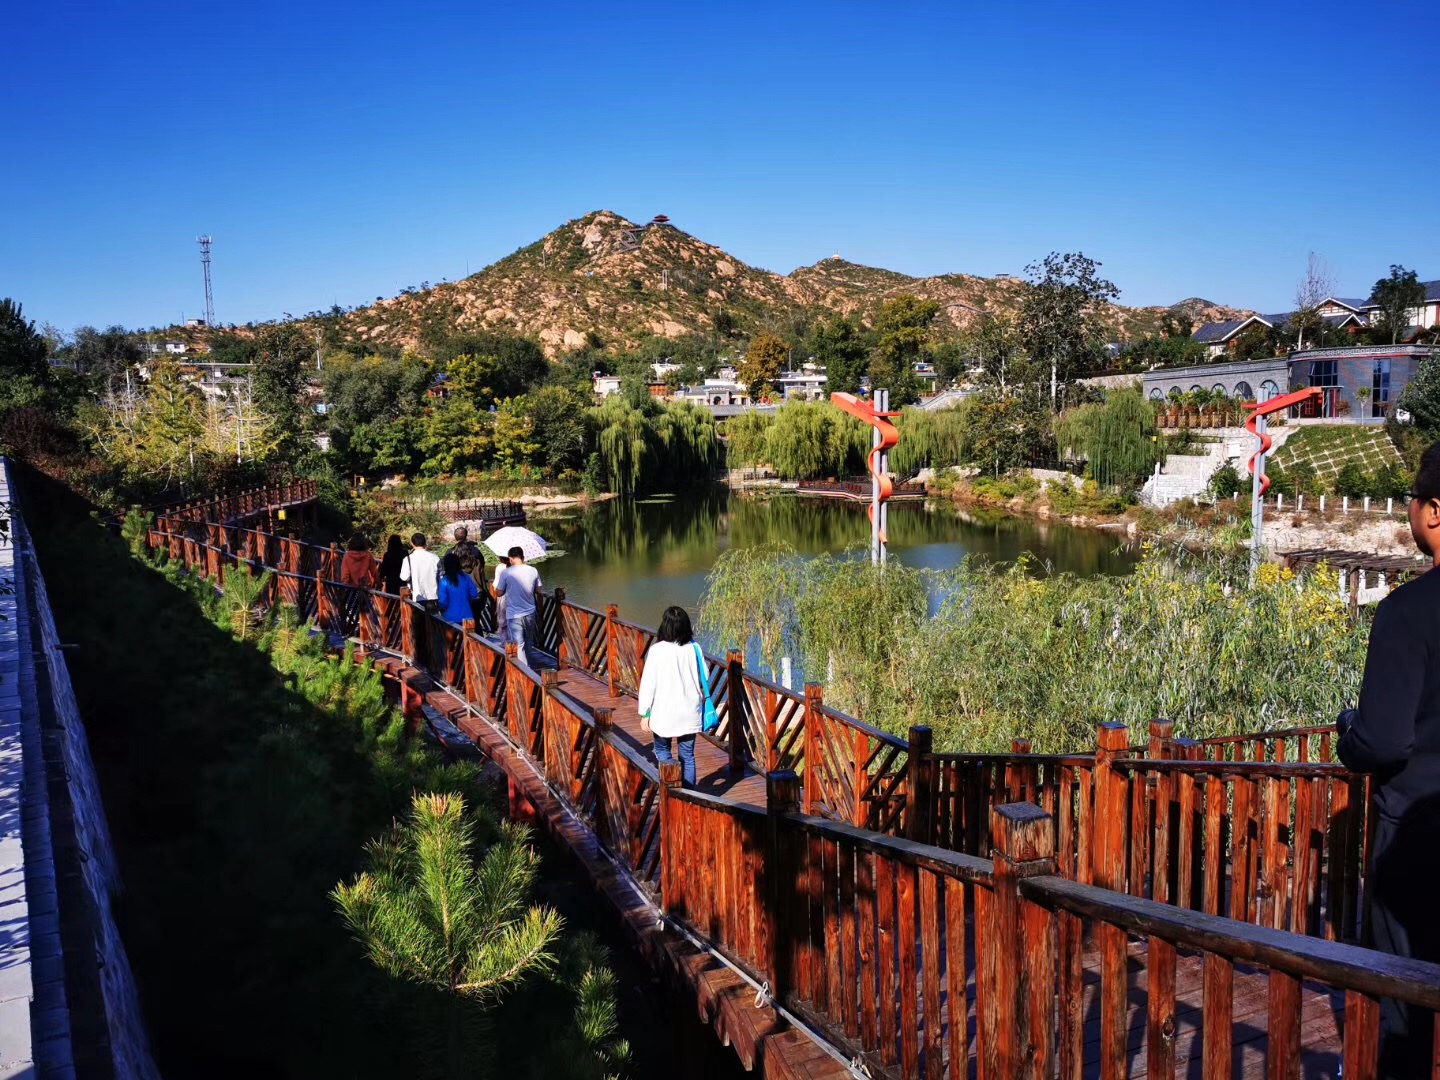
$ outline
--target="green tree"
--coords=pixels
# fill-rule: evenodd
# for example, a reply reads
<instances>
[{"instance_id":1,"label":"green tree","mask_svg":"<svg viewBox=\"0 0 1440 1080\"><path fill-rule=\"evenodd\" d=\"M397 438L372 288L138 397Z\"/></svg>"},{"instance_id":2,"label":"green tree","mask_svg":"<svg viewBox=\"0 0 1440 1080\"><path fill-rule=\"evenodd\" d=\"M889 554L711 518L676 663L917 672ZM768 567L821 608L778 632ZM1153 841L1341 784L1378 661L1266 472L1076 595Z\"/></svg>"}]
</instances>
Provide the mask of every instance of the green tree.
<instances>
[{"instance_id":1,"label":"green tree","mask_svg":"<svg viewBox=\"0 0 1440 1080\"><path fill-rule=\"evenodd\" d=\"M870 366L871 388L889 389L891 406L896 407L916 401L919 395L919 384L914 373L914 365L925 357L931 326L940 309L938 301L902 294L884 302L876 322L876 344Z\"/></svg>"},{"instance_id":2,"label":"green tree","mask_svg":"<svg viewBox=\"0 0 1440 1080\"><path fill-rule=\"evenodd\" d=\"M1271 327L1257 323L1243 330L1234 340L1229 356L1236 361L1245 360L1264 359L1278 355L1280 348L1277 332Z\"/></svg>"},{"instance_id":3,"label":"green tree","mask_svg":"<svg viewBox=\"0 0 1440 1080\"><path fill-rule=\"evenodd\" d=\"M963 337L963 347L980 370L982 382L998 388L1004 395L1014 384L1023 384L1034 377L1033 366L1027 362L1014 322L1005 315L998 314L980 319Z\"/></svg>"},{"instance_id":4,"label":"green tree","mask_svg":"<svg viewBox=\"0 0 1440 1080\"><path fill-rule=\"evenodd\" d=\"M419 462L414 460L419 418L428 399L426 393L432 379L433 365L410 352L398 358L379 355L357 357L343 351L326 356L322 379L327 408L324 424L339 466L346 471L366 473L393 469L409 473Z\"/></svg>"},{"instance_id":5,"label":"green tree","mask_svg":"<svg viewBox=\"0 0 1440 1080\"><path fill-rule=\"evenodd\" d=\"M446 1077L473 1076L479 1018L518 986L527 973L551 971L556 963L555 949L562 925L558 913L530 902L539 862L522 828L502 824L497 841L487 848L478 842L476 821L467 815L463 797L450 794L416 794L408 819L368 845L370 869L332 891L335 903L374 964L386 973L444 993L443 1042Z\"/></svg>"},{"instance_id":6,"label":"green tree","mask_svg":"<svg viewBox=\"0 0 1440 1080\"><path fill-rule=\"evenodd\" d=\"M1103 356L1103 314L1120 294L1114 283L1097 275L1101 264L1080 253L1050 254L1041 262L1025 267L1030 286L1022 301L1018 318L1019 337L1028 354L1049 371L1051 411L1059 411L1061 385L1096 366Z\"/></svg>"},{"instance_id":7,"label":"green tree","mask_svg":"<svg viewBox=\"0 0 1440 1080\"><path fill-rule=\"evenodd\" d=\"M1056 440L1061 449L1070 449L1088 461L1091 476L1101 485L1127 490L1134 489L1144 482L1155 462L1157 450L1154 409L1137 389L1111 391L1104 404L1092 404L1066 410L1056 421Z\"/></svg>"},{"instance_id":8,"label":"green tree","mask_svg":"<svg viewBox=\"0 0 1440 1080\"><path fill-rule=\"evenodd\" d=\"M604 469L607 489L622 494L632 494L638 487L647 467L651 446L644 412L619 394L606 399L593 413L597 434L597 450Z\"/></svg>"},{"instance_id":9,"label":"green tree","mask_svg":"<svg viewBox=\"0 0 1440 1080\"><path fill-rule=\"evenodd\" d=\"M1022 465L1027 459L1045 454L1054 445L1050 430L1050 417L1036 395L1002 394L992 387L966 398L958 407L963 427L963 460L995 476Z\"/></svg>"},{"instance_id":10,"label":"green tree","mask_svg":"<svg viewBox=\"0 0 1440 1080\"><path fill-rule=\"evenodd\" d=\"M480 409L487 409L497 401L496 385L499 381L499 359L492 355L481 355L462 353L450 359L445 367L446 389L449 394L462 396Z\"/></svg>"},{"instance_id":11,"label":"green tree","mask_svg":"<svg viewBox=\"0 0 1440 1080\"><path fill-rule=\"evenodd\" d=\"M48 346L44 337L36 331L34 324L24 318L21 304L9 298L0 299L0 412L12 407L36 405L41 402L48 379Z\"/></svg>"},{"instance_id":12,"label":"green tree","mask_svg":"<svg viewBox=\"0 0 1440 1080\"><path fill-rule=\"evenodd\" d=\"M417 448L424 457L422 470L429 475L452 475L482 468L489 464L494 454L495 419L492 414L480 410L467 398L456 396L440 401L423 419Z\"/></svg>"},{"instance_id":13,"label":"green tree","mask_svg":"<svg viewBox=\"0 0 1440 1080\"><path fill-rule=\"evenodd\" d=\"M305 383L305 368L314 355L315 343L297 324L289 323L265 327L258 337L251 378L251 389L254 403L266 416L279 439L282 453L295 456L301 449L308 412L301 396Z\"/></svg>"},{"instance_id":14,"label":"green tree","mask_svg":"<svg viewBox=\"0 0 1440 1080\"><path fill-rule=\"evenodd\" d=\"M789 346L781 339L772 333L761 333L751 340L737 371L738 379L746 388L752 401L759 401L767 393L773 390L773 383L783 369L789 355Z\"/></svg>"},{"instance_id":15,"label":"green tree","mask_svg":"<svg viewBox=\"0 0 1440 1080\"><path fill-rule=\"evenodd\" d=\"M1354 460L1343 463L1335 478L1335 495L1359 498L1370 493L1371 479L1361 462Z\"/></svg>"},{"instance_id":16,"label":"green tree","mask_svg":"<svg viewBox=\"0 0 1440 1080\"><path fill-rule=\"evenodd\" d=\"M866 373L869 350L862 330L851 318L836 314L833 318L817 323L811 341L817 362L826 368L828 392L842 391L854 394L860 392L862 376Z\"/></svg>"},{"instance_id":17,"label":"green tree","mask_svg":"<svg viewBox=\"0 0 1440 1080\"><path fill-rule=\"evenodd\" d=\"M589 449L588 396L563 386L546 386L532 391L516 403L532 421L534 438L541 448L539 459L553 476L583 468Z\"/></svg>"},{"instance_id":18,"label":"green tree","mask_svg":"<svg viewBox=\"0 0 1440 1080\"><path fill-rule=\"evenodd\" d=\"M59 350L58 359L77 372L95 377L102 385L141 363L147 356L140 336L117 324L101 330L86 325L78 328L67 343Z\"/></svg>"},{"instance_id":19,"label":"green tree","mask_svg":"<svg viewBox=\"0 0 1440 1080\"><path fill-rule=\"evenodd\" d=\"M550 363L539 345L530 339L496 334L470 334L447 337L435 348L435 359L447 365L455 358L462 355L491 358L494 370L488 387L495 399L518 396L546 381L550 373Z\"/></svg>"},{"instance_id":20,"label":"green tree","mask_svg":"<svg viewBox=\"0 0 1440 1080\"><path fill-rule=\"evenodd\" d=\"M1380 315L1375 328L1382 338L1387 335L1393 345L1410 326L1410 312L1424 304L1425 290L1418 280L1416 272L1399 265L1392 264L1388 276L1377 281L1373 287L1369 302L1380 307Z\"/></svg>"}]
</instances>

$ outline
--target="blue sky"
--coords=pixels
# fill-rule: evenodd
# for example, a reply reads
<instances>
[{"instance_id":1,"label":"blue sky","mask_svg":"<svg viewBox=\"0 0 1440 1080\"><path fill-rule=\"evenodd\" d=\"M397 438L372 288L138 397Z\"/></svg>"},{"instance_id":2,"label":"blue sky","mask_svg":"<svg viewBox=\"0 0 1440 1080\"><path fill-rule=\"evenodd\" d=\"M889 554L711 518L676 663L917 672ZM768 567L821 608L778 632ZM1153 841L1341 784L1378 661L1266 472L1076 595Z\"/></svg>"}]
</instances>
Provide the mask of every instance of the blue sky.
<instances>
[{"instance_id":1,"label":"blue sky","mask_svg":"<svg viewBox=\"0 0 1440 1080\"><path fill-rule=\"evenodd\" d=\"M1440 170L1432 92L1422 89L1438 28L1432 3L1388 0L1373 4L798 3L621 5L384 3L89 4L60 1L10 12L0 44L0 95L10 151L0 173L0 293L23 301L27 316L68 329L79 324L161 325L202 312L203 296L195 235L214 234L216 318L234 323L369 301L408 285L464 276L586 211L607 207L639 221L658 213L753 264L784 272L831 254L914 274L1015 272L1052 250L1081 250L1100 260L1128 303L1168 303L1192 295L1268 311L1287 308L1310 250L1328 260L1342 294L1363 295L1393 261L1440 278L1440 218L1432 200Z\"/></svg>"}]
</instances>

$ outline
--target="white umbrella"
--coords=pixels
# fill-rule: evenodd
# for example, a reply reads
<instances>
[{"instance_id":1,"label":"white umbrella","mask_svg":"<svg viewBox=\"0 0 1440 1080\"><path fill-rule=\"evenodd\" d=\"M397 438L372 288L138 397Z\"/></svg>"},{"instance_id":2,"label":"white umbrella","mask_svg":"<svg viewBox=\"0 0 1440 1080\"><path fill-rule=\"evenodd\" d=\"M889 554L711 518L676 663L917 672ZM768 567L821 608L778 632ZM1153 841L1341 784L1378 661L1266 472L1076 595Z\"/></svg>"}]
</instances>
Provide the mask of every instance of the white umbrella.
<instances>
[{"instance_id":1,"label":"white umbrella","mask_svg":"<svg viewBox=\"0 0 1440 1080\"><path fill-rule=\"evenodd\" d=\"M546 553L548 543L536 533L526 528L515 526L508 526L500 529L484 539L483 543L493 552L502 557L506 557L511 547L520 547L528 561L538 559Z\"/></svg>"}]
</instances>

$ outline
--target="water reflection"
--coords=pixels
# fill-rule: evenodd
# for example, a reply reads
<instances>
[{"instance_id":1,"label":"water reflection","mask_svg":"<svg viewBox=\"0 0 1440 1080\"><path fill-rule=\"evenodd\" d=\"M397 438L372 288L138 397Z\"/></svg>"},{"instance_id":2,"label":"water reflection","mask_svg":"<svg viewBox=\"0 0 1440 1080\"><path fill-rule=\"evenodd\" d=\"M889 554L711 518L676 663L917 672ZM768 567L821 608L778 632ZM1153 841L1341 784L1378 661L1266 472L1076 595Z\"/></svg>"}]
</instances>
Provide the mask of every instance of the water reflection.
<instances>
[{"instance_id":1,"label":"water reflection","mask_svg":"<svg viewBox=\"0 0 1440 1080\"><path fill-rule=\"evenodd\" d=\"M720 551L784 543L804 555L843 551L868 544L869 522L862 505L783 496L766 500L732 495L719 487L699 495L637 501L613 500L586 508L532 514L531 526L566 553L540 565L547 586L564 585L571 598L596 609L616 602L624 618L654 626L666 605L676 602L694 610L704 590L706 576ZM1120 538L1103 532L1004 517L965 520L947 503L893 505L890 509L890 557L907 565L933 569L952 569L968 554L1006 563L1030 552L1042 566L1085 575L1129 573L1135 563L1136 553L1117 550Z\"/></svg>"}]
</instances>

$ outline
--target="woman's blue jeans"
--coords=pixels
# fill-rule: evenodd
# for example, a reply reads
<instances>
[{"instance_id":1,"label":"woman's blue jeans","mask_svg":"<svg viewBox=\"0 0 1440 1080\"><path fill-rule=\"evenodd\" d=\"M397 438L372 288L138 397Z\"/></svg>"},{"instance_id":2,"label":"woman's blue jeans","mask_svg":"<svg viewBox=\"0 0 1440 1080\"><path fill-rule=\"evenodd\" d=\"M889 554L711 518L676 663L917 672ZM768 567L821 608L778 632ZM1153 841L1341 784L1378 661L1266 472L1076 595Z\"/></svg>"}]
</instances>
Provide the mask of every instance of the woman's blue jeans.
<instances>
[{"instance_id":1,"label":"woman's blue jeans","mask_svg":"<svg viewBox=\"0 0 1440 1080\"><path fill-rule=\"evenodd\" d=\"M679 761L682 767L682 778L684 786L691 788L695 787L696 779L695 744L696 734L673 737L678 744ZM671 738L657 736L653 736L653 748L657 764L674 764L675 760L670 747Z\"/></svg>"}]
</instances>

